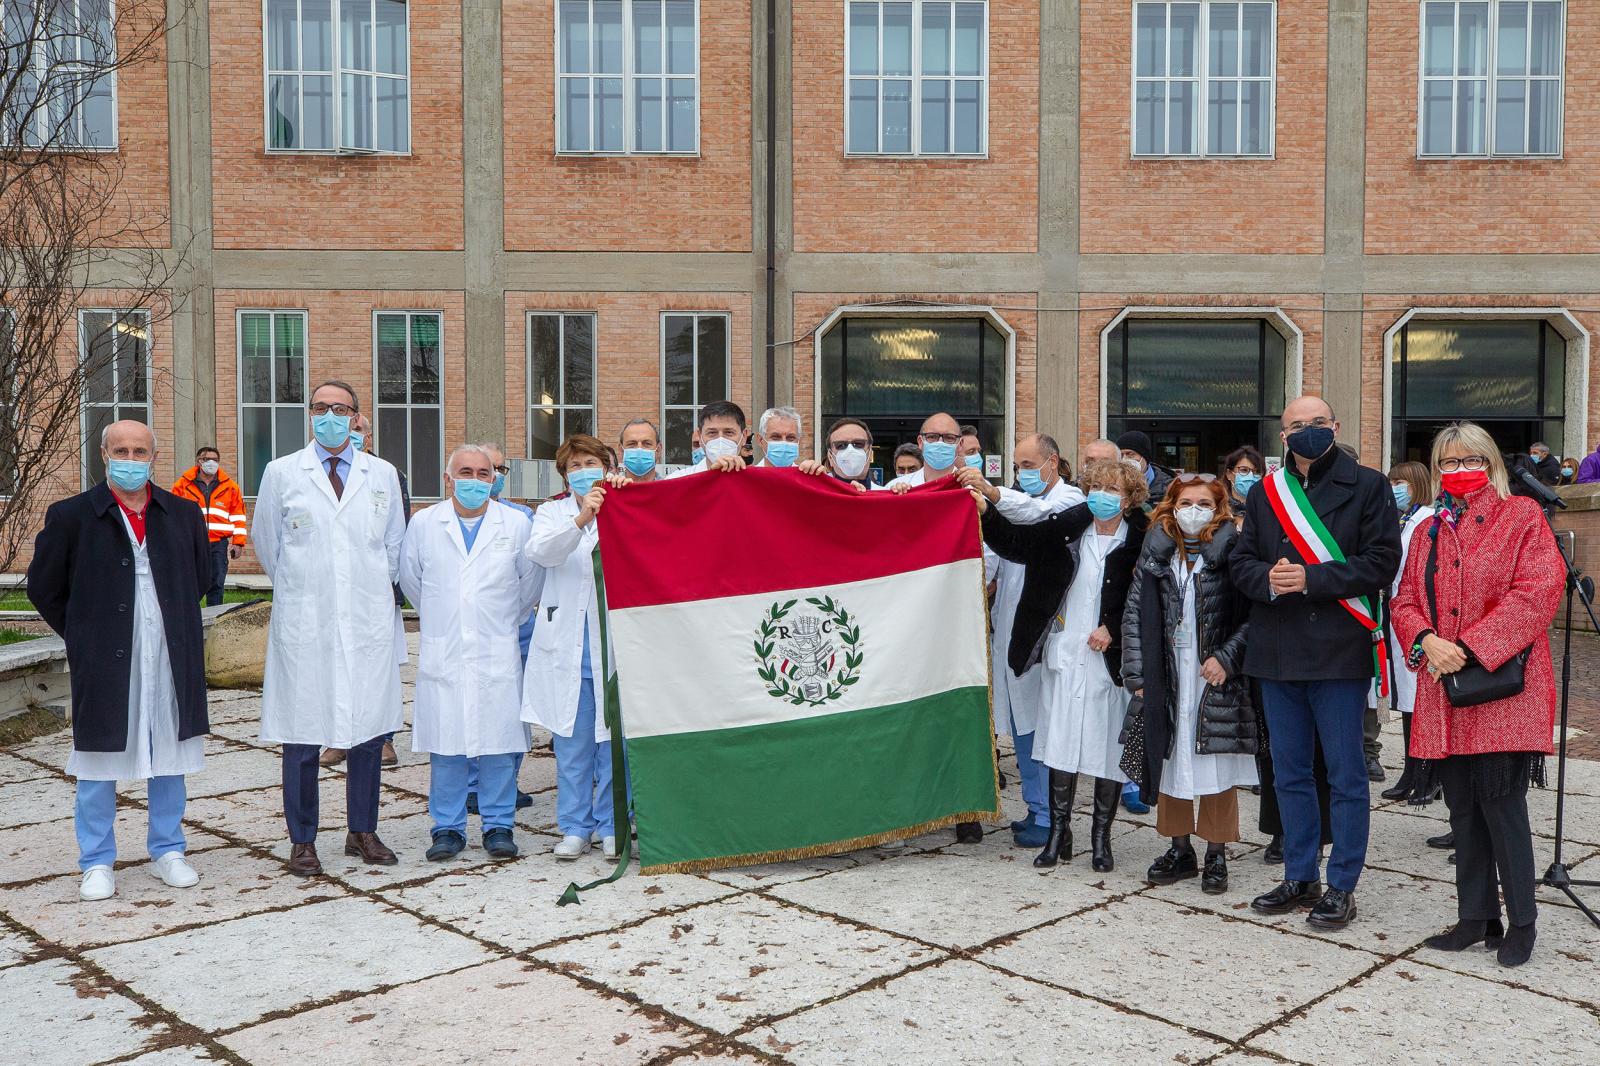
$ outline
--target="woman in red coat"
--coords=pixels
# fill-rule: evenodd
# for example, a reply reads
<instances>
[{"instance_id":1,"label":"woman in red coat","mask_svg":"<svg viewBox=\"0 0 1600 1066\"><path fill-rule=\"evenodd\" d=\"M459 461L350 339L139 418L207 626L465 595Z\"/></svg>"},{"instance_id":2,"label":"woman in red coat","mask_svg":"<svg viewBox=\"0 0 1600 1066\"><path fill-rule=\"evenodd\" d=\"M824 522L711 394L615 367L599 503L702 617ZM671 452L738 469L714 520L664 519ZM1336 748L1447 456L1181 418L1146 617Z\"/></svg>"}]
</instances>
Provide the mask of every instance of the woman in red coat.
<instances>
[{"instance_id":1,"label":"woman in red coat","mask_svg":"<svg viewBox=\"0 0 1600 1066\"><path fill-rule=\"evenodd\" d=\"M1464 422L1446 426L1433 442L1432 474L1439 491L1434 520L1414 540L1392 611L1394 629L1418 677L1409 754L1423 762L1422 775L1441 781L1455 839L1459 921L1452 930L1426 940L1429 947L1459 952L1481 941L1496 949L1501 965L1517 966L1529 959L1535 938L1534 869L1526 797L1530 779L1542 782L1543 756L1551 752L1557 696L1547 635L1565 584L1563 561L1537 504L1509 494L1506 470L1494 441L1482 427ZM1441 679L1472 663L1494 671L1527 650L1523 689L1516 696L1459 708L1451 704ZM1504 892L1510 931L1502 931L1497 884Z\"/></svg>"}]
</instances>

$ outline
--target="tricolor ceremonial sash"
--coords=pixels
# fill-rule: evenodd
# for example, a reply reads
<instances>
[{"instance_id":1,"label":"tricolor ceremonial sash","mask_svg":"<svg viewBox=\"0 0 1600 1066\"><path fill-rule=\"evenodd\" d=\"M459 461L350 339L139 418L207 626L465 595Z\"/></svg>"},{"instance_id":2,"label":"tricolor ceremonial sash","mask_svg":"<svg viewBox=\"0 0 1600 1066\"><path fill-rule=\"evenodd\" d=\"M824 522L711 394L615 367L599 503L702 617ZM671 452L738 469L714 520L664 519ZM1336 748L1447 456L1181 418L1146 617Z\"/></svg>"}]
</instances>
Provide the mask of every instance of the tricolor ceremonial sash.
<instances>
[{"instance_id":1,"label":"tricolor ceremonial sash","mask_svg":"<svg viewBox=\"0 0 1600 1066\"><path fill-rule=\"evenodd\" d=\"M1281 468L1263 479L1262 487L1282 529L1306 565L1346 561L1344 553L1313 508L1299 480L1291 476L1286 468ZM1389 690L1386 642L1383 635L1381 615L1373 597L1362 596L1338 600L1339 604L1366 629L1372 637L1375 675L1378 679L1379 695L1388 696Z\"/></svg>"}]
</instances>

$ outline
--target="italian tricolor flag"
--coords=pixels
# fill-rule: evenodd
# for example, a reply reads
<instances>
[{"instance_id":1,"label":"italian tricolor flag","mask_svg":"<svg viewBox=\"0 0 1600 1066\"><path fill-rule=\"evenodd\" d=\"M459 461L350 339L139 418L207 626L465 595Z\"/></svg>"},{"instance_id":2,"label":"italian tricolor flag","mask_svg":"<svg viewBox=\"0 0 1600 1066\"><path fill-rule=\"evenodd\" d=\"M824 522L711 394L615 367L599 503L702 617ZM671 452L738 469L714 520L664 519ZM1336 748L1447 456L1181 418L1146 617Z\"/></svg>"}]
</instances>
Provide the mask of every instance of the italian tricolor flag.
<instances>
[{"instance_id":1,"label":"italian tricolor flag","mask_svg":"<svg viewBox=\"0 0 1600 1066\"><path fill-rule=\"evenodd\" d=\"M984 578L977 518L970 495L945 481L906 494L860 493L837 480L760 467L731 474L714 472L609 492L600 516L600 567L609 696L620 713L643 871L687 871L836 853L999 813L990 706Z\"/></svg>"}]
</instances>

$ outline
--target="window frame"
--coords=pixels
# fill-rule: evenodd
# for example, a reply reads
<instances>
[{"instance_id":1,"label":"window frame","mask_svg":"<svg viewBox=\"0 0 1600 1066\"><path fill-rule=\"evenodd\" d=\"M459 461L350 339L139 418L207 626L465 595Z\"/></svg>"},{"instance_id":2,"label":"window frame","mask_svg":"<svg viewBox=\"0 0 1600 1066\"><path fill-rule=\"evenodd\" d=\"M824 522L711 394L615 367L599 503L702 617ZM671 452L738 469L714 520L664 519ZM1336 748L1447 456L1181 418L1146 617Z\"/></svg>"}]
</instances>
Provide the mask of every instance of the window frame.
<instances>
[{"instance_id":1,"label":"window frame","mask_svg":"<svg viewBox=\"0 0 1600 1066\"><path fill-rule=\"evenodd\" d=\"M104 314L113 316L113 323L134 316L142 316L148 340L145 361L145 400L141 403L122 403L117 399L118 387L116 339L114 334L111 366L113 398L111 403L90 402L87 398L87 381L85 385L84 398L79 401L80 425L80 483L85 490L92 486L89 480L90 448L99 448L99 441L90 441L88 412L92 409L109 409L115 414L122 408L143 407L146 413L145 424L154 428L154 360L155 348L152 315L148 308L125 308L98 306L78 307L76 317L78 367L84 366L86 356L85 345L88 338L85 329L85 315Z\"/></svg>"},{"instance_id":2,"label":"window frame","mask_svg":"<svg viewBox=\"0 0 1600 1066\"><path fill-rule=\"evenodd\" d=\"M402 410L409 413L433 407L438 416L439 468L441 475L447 472L448 457L450 449L445 436L446 354L445 315L443 309L409 308L374 308L371 315L372 337L372 377L370 422L372 439L369 454L382 458L377 446L381 441L381 413L385 410ZM415 316L430 316L438 319L439 400L436 404L416 403L411 399L412 377L409 357L412 350L411 320ZM381 386L379 372L379 342L378 319L384 316L404 316L407 357L406 384L406 402L402 404L380 402ZM416 485L413 466L416 458L415 440L411 432L411 420L407 418L407 453L405 467L397 467L406 477L408 490ZM442 476L431 492L411 492L413 499L424 500L444 499Z\"/></svg>"},{"instance_id":3,"label":"window frame","mask_svg":"<svg viewBox=\"0 0 1600 1066\"><path fill-rule=\"evenodd\" d=\"M590 423L598 436L599 390L599 354L600 350L599 315L597 311L580 309L540 309L526 309L524 316L524 402L526 455L534 459L534 428L533 411L554 409L557 415L558 443L567 437L567 411L586 411L590 413ZM592 342L591 361L591 379L594 384L594 398L590 404L569 404L565 402L565 319L569 316L589 318ZM557 318L559 346L557 357L558 402L554 404L535 403L533 393L533 320L537 317L553 317Z\"/></svg>"},{"instance_id":4,"label":"window frame","mask_svg":"<svg viewBox=\"0 0 1600 1066\"><path fill-rule=\"evenodd\" d=\"M70 145L55 143L40 146L16 145L0 135L0 145L9 148L31 148L44 151L74 153L116 153L120 150L120 67L118 59L116 35L118 24L117 0L106 0L109 24L112 36L111 68L105 76L110 80L111 98L111 126L109 143L105 145ZM34 56L35 75L42 80L43 72L49 68L42 56ZM0 0L0 22L4 19L9 9L17 0ZM35 119L48 120L48 107L36 109ZM46 0L33 0L35 7ZM0 119L0 131L4 130L4 122ZM71 0L76 6L82 0Z\"/></svg>"},{"instance_id":5,"label":"window frame","mask_svg":"<svg viewBox=\"0 0 1600 1066\"><path fill-rule=\"evenodd\" d=\"M257 494L247 491L243 458L245 454L243 412L245 408L275 410L292 406L288 403L273 402L246 402L243 398L243 316L250 314L265 314L274 319L269 324L270 347L275 348L276 322L273 316L291 314L301 316L304 345L303 379L306 389L310 387L310 358L311 344L308 309L272 307L235 308L235 448L241 493L247 499L255 499ZM302 421L302 439L294 451L305 447L310 440L309 391L298 403ZM277 423L274 417L270 422L273 436L272 451L276 452ZM268 463L282 456L275 453ZM286 450L282 455L293 454Z\"/></svg>"},{"instance_id":6,"label":"window frame","mask_svg":"<svg viewBox=\"0 0 1600 1066\"><path fill-rule=\"evenodd\" d=\"M991 87L991 0L928 0L947 3L951 8L951 47L954 48L954 8L961 2L980 2L983 9L983 24L980 50L982 73L978 75L927 74L922 71L923 0L843 0L843 39L842 110L843 149L846 158L985 160L989 158ZM925 80L947 82L974 82L983 86L979 113L979 149L973 152L921 150L922 85ZM911 74L903 76L882 74L883 8L886 3L907 3L912 7ZM908 80L911 84L911 149L905 153L883 150L883 82L887 80ZM872 75L851 74L850 7L857 2L872 2L878 11L878 33L879 73ZM852 80L868 80L878 82L878 104L875 140L879 147L873 151L851 150L850 88ZM954 144L954 100L952 95L952 140Z\"/></svg>"},{"instance_id":7,"label":"window frame","mask_svg":"<svg viewBox=\"0 0 1600 1066\"><path fill-rule=\"evenodd\" d=\"M732 363L733 357L732 312L727 310L707 309L672 309L660 311L658 317L658 347L657 358L659 407L658 413L664 462L672 464L672 457L666 453L667 412L686 410L691 412L692 423L697 429L699 411L708 403L716 400L703 400L699 393L699 323L701 319L715 317L723 319L725 343L723 400L732 399ZM691 334L695 338L691 367L692 404L668 404L666 394L666 321L668 317L692 317Z\"/></svg>"},{"instance_id":8,"label":"window frame","mask_svg":"<svg viewBox=\"0 0 1600 1066\"><path fill-rule=\"evenodd\" d=\"M1484 77L1426 74L1427 42L1427 8L1430 3L1450 2L1455 17L1452 36L1452 55L1459 55L1460 4L1471 0L1419 0L1416 105L1416 157L1419 161L1480 160L1526 160L1559 161L1565 158L1566 55L1569 5L1567 0L1560 0L1561 19L1558 72L1555 76L1530 74L1506 75L1507 80L1529 83L1536 81L1554 82L1558 89L1556 149L1549 153L1501 153L1494 150L1495 134L1496 86L1501 77L1498 72L1500 0L1476 0L1487 4L1487 27L1488 49ZM1452 86L1450 135L1453 149L1456 133L1456 117L1459 98L1455 88L1461 81L1484 81L1485 87L1484 153L1463 152L1431 153L1425 151L1425 94L1428 82L1447 82ZM1524 145L1528 139L1532 103L1530 92L1524 104ZM1527 46L1531 53L1531 33Z\"/></svg>"},{"instance_id":9,"label":"window frame","mask_svg":"<svg viewBox=\"0 0 1600 1066\"><path fill-rule=\"evenodd\" d=\"M702 133L703 45L701 0L694 0L694 132L692 149L675 150L664 148L651 150L631 148L635 130L634 79L639 78L658 78L663 81L687 79L687 74L635 74L634 69L634 0L622 0L622 53L623 145L621 149L565 149L565 122L561 104L563 79L584 77L592 80L612 76L594 73L563 73L561 58L561 0L551 0L554 13L552 33L553 116L556 156L581 158L588 157L615 158L632 156L686 158L698 158L701 153ZM667 125L666 102L663 98L663 145ZM589 7L589 27L594 25L593 0L587 0ZM665 8L663 3L663 41L665 37Z\"/></svg>"},{"instance_id":10,"label":"window frame","mask_svg":"<svg viewBox=\"0 0 1600 1066\"><path fill-rule=\"evenodd\" d=\"M1279 8L1277 0L1136 0L1130 7L1130 35L1129 157L1133 160L1208 160L1271 161L1276 159L1276 133L1278 92L1278 28ZM1212 3L1233 3L1242 8L1249 3L1266 3L1271 7L1270 74L1265 77L1243 74L1211 76L1209 38ZM1265 152L1212 153L1208 151L1208 85L1213 80L1238 84L1263 81L1269 86ZM1198 3L1196 72L1192 78L1164 74L1158 77L1141 77L1138 72L1138 26L1139 8L1142 3L1160 3L1166 11L1170 52L1171 5L1186 2ZM1196 115L1192 129L1196 151L1187 153L1166 151L1151 153L1138 151L1138 89L1141 81L1161 82L1192 81L1196 88ZM1242 99L1236 103L1238 132L1242 133Z\"/></svg>"},{"instance_id":11,"label":"window frame","mask_svg":"<svg viewBox=\"0 0 1600 1066\"><path fill-rule=\"evenodd\" d=\"M406 14L406 69L403 79L406 86L406 150L402 152L376 148L343 147L343 76L348 71L377 79L402 80L402 76L376 71L356 70L344 67L341 38L341 7L345 0L329 0L331 24L331 66L328 72L316 71L312 76L329 76L332 88L332 148L274 147L272 143L271 81L274 76L305 77L305 67L275 70L270 66L269 21L270 0L261 0L262 84L262 133L265 152L270 155L291 155L406 158L414 154L413 44L410 18L411 0L404 3ZM304 93L303 87L298 95L301 126L304 122ZM303 0L296 0L296 27L301 25ZM373 122L376 127L377 96L374 89L373 106ZM373 33L377 33L377 21L373 19Z\"/></svg>"}]
</instances>

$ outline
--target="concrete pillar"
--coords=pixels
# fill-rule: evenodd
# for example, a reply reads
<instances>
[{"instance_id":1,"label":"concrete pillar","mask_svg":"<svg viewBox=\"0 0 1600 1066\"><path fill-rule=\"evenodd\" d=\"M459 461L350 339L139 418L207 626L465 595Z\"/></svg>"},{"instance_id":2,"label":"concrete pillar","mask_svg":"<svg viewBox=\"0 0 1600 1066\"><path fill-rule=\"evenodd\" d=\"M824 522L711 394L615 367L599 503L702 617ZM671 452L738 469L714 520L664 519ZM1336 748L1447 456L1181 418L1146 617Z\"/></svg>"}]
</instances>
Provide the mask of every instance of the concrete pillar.
<instances>
[{"instance_id":1,"label":"concrete pillar","mask_svg":"<svg viewBox=\"0 0 1600 1066\"><path fill-rule=\"evenodd\" d=\"M1362 360L1362 296L1364 289L1364 221L1367 37L1367 0L1331 0L1329 7L1325 207L1323 376L1322 393L1339 415L1344 440L1359 446L1363 415L1381 418L1381 412L1363 412L1361 398Z\"/></svg>"},{"instance_id":2,"label":"concrete pillar","mask_svg":"<svg viewBox=\"0 0 1600 1066\"><path fill-rule=\"evenodd\" d=\"M168 452L179 470L185 468L199 443L215 443L222 449L226 465L238 462L231 446L216 440L216 357L213 318L212 183L208 5L181 0L168 0L167 73L169 137L169 178L170 260L177 262L172 281L173 438Z\"/></svg>"},{"instance_id":3,"label":"concrete pillar","mask_svg":"<svg viewBox=\"0 0 1600 1066\"><path fill-rule=\"evenodd\" d=\"M506 367L504 313L504 193L501 4L496 0L464 0L462 7L465 254L464 258L465 306L464 340L466 434L471 440L503 440L506 432ZM513 456L525 451L519 442L506 442L505 446Z\"/></svg>"},{"instance_id":4,"label":"concrete pillar","mask_svg":"<svg viewBox=\"0 0 1600 1066\"><path fill-rule=\"evenodd\" d=\"M1042 282L1039 293L1040 307L1076 308L1079 301L1079 0L1041 5L1039 241ZM1079 425L1078 316L1077 310L1042 310L1038 317L1036 429L1053 434L1069 458L1076 456L1082 429Z\"/></svg>"}]
</instances>

